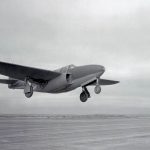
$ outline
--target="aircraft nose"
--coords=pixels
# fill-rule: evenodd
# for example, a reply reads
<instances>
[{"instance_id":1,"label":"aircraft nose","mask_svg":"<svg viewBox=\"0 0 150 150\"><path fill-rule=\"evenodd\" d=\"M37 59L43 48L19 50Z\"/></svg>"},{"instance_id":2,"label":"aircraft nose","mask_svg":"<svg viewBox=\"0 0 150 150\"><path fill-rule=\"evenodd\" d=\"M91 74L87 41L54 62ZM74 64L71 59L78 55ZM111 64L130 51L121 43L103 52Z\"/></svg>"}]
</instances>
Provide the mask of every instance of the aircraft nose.
<instances>
[{"instance_id":1,"label":"aircraft nose","mask_svg":"<svg viewBox=\"0 0 150 150\"><path fill-rule=\"evenodd\" d=\"M105 71L105 67L100 65L98 65L97 68L99 74L102 75Z\"/></svg>"},{"instance_id":2,"label":"aircraft nose","mask_svg":"<svg viewBox=\"0 0 150 150\"><path fill-rule=\"evenodd\" d=\"M100 67L103 72L105 72L105 68L106 67L102 66Z\"/></svg>"},{"instance_id":3,"label":"aircraft nose","mask_svg":"<svg viewBox=\"0 0 150 150\"><path fill-rule=\"evenodd\" d=\"M99 71L105 71L105 67L100 65L95 65L96 70Z\"/></svg>"}]
</instances>

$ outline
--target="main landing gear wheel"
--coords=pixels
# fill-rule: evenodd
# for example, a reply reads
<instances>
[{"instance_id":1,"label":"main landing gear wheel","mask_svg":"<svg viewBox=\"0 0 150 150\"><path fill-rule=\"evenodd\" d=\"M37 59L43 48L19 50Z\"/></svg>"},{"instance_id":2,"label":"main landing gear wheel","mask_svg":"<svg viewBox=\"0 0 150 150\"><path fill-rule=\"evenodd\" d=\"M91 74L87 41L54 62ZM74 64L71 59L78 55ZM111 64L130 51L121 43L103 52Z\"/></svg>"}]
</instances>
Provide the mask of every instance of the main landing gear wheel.
<instances>
[{"instance_id":1,"label":"main landing gear wheel","mask_svg":"<svg viewBox=\"0 0 150 150\"><path fill-rule=\"evenodd\" d=\"M101 87L98 85L97 84L94 90L96 94L100 94L101 92Z\"/></svg>"},{"instance_id":2,"label":"main landing gear wheel","mask_svg":"<svg viewBox=\"0 0 150 150\"><path fill-rule=\"evenodd\" d=\"M32 97L33 93L33 88L31 83L27 81L24 89L24 93L27 98L28 98Z\"/></svg>"},{"instance_id":3,"label":"main landing gear wheel","mask_svg":"<svg viewBox=\"0 0 150 150\"><path fill-rule=\"evenodd\" d=\"M86 87L82 87L82 93L80 94L80 98L81 102L86 102L89 97L90 99L90 94Z\"/></svg>"},{"instance_id":4,"label":"main landing gear wheel","mask_svg":"<svg viewBox=\"0 0 150 150\"><path fill-rule=\"evenodd\" d=\"M100 94L101 92L100 82L100 78L97 78L96 82L96 86L95 86L94 90L96 94Z\"/></svg>"}]
</instances>

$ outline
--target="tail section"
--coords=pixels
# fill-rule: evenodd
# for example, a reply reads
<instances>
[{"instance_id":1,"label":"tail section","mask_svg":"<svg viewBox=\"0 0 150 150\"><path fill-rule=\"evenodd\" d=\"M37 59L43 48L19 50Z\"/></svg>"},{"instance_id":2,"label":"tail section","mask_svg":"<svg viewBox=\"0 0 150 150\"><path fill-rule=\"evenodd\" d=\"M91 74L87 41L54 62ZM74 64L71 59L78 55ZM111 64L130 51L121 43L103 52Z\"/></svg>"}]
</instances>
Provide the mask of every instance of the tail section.
<instances>
[{"instance_id":1,"label":"tail section","mask_svg":"<svg viewBox=\"0 0 150 150\"><path fill-rule=\"evenodd\" d=\"M0 79L0 83L5 84L13 84L18 81L14 79Z\"/></svg>"},{"instance_id":2,"label":"tail section","mask_svg":"<svg viewBox=\"0 0 150 150\"><path fill-rule=\"evenodd\" d=\"M15 83L16 85L17 80L13 79L9 79L11 78L7 79L0 79L0 83L3 84L7 84L8 86L8 88L12 88Z\"/></svg>"},{"instance_id":3,"label":"tail section","mask_svg":"<svg viewBox=\"0 0 150 150\"><path fill-rule=\"evenodd\" d=\"M23 89L24 87L24 82L22 81L11 78L7 79L0 79L0 83L3 84L7 84L8 86L8 88L13 89Z\"/></svg>"}]
</instances>

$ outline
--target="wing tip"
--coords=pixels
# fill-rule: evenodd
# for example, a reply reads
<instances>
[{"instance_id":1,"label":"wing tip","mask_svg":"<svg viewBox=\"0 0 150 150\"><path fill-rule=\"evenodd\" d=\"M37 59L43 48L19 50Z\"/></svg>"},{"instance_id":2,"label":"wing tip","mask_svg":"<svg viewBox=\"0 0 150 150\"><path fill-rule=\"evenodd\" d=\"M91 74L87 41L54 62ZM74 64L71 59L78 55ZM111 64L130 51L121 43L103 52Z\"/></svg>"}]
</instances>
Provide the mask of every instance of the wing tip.
<instances>
[{"instance_id":1,"label":"wing tip","mask_svg":"<svg viewBox=\"0 0 150 150\"><path fill-rule=\"evenodd\" d=\"M114 81L116 85L117 84L121 82L120 81Z\"/></svg>"},{"instance_id":2,"label":"wing tip","mask_svg":"<svg viewBox=\"0 0 150 150\"><path fill-rule=\"evenodd\" d=\"M120 83L120 81L113 81L112 84L116 84Z\"/></svg>"}]
</instances>

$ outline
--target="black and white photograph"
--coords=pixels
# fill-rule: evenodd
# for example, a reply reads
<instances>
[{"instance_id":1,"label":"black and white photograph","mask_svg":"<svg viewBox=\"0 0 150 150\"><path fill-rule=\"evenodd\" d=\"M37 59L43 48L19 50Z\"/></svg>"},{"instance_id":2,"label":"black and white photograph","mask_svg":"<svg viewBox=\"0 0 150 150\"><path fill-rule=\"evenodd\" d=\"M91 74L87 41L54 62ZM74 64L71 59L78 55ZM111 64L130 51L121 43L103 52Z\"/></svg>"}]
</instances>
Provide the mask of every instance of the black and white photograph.
<instances>
[{"instance_id":1,"label":"black and white photograph","mask_svg":"<svg viewBox=\"0 0 150 150\"><path fill-rule=\"evenodd\" d=\"M150 150L150 47L150 0L44 0L1 0L0 3L0 150L111 150Z\"/></svg>"}]
</instances>

